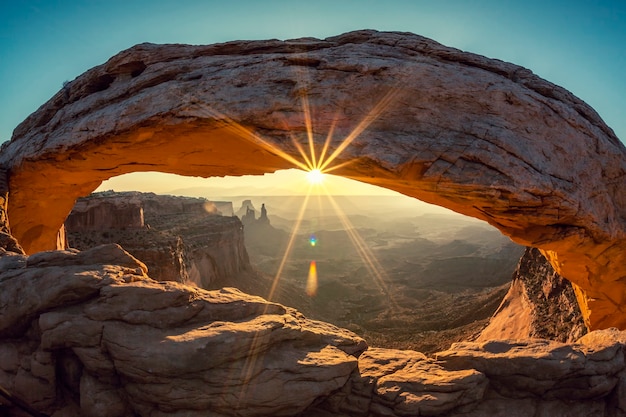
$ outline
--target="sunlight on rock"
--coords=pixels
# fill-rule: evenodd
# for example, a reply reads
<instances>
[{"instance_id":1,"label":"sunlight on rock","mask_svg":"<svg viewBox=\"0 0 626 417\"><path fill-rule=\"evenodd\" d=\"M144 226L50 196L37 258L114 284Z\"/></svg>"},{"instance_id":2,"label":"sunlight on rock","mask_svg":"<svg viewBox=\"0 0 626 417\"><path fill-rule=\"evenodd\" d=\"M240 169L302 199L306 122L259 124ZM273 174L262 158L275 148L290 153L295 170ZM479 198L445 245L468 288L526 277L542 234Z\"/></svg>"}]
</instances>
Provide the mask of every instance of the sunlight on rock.
<instances>
[{"instance_id":1,"label":"sunlight on rock","mask_svg":"<svg viewBox=\"0 0 626 417\"><path fill-rule=\"evenodd\" d=\"M258 416L371 415L395 417L416 415L481 417L485 415L617 416L626 414L626 340L625 293L624 180L626 149L593 109L569 92L516 65L450 48L417 35L363 30L330 38L234 42L209 46L140 44L123 52L73 80L15 129L13 138L0 152L0 232L0 383L49 415L183 415ZM490 334L510 339L475 340L495 310L503 320L493 320ZM181 197L134 192L89 194L98 189L134 189L189 196ZM540 309L510 302L531 295L546 300ZM147 172L126 177L121 174L148 170L178 173L189 179ZM535 338L570 333L566 343ZM520 245L536 247L518 264ZM418 199L443 206L466 217L422 203ZM536 325L539 320L556 322L556 326ZM569 307L578 299L580 314ZM535 280L517 280L524 273Z\"/></svg>"}]
</instances>

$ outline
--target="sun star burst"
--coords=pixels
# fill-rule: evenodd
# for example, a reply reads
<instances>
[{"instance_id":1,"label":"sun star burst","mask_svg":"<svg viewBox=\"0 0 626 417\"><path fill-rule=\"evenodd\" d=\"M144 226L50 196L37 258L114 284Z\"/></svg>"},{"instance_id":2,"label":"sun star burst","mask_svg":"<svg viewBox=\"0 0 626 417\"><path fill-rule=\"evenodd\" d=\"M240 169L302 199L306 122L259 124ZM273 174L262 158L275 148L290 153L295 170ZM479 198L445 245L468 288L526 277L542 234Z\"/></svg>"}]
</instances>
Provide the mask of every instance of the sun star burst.
<instances>
[{"instance_id":1,"label":"sun star burst","mask_svg":"<svg viewBox=\"0 0 626 417\"><path fill-rule=\"evenodd\" d=\"M324 180L324 178L325 174L320 171L322 170L316 169L311 169L313 170L308 171L306 175L307 180L310 184L315 185L321 184Z\"/></svg>"}]
</instances>

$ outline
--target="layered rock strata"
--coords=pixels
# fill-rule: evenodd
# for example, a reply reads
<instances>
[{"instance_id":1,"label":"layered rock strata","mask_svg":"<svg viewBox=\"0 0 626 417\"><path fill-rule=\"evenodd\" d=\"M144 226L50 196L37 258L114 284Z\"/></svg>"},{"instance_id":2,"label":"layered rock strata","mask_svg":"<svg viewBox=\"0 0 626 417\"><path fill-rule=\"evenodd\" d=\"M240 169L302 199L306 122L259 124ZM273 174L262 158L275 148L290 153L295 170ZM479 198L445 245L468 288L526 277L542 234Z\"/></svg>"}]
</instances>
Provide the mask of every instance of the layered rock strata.
<instances>
[{"instance_id":1,"label":"layered rock strata","mask_svg":"<svg viewBox=\"0 0 626 417\"><path fill-rule=\"evenodd\" d=\"M504 340L479 343L459 343L431 358L417 352L368 348L363 340L349 331L306 318L293 309L227 288L212 292L171 282L156 282L145 275L145 266L116 245L106 245L80 252L74 250L43 252L29 256L12 252L0 251L0 386L36 410L49 415L96 416L296 416L465 416L611 417L626 416L626 333L615 329L591 332L573 344L536 340ZM8 403L8 413L20 414Z\"/></svg>"},{"instance_id":2,"label":"layered rock strata","mask_svg":"<svg viewBox=\"0 0 626 417\"><path fill-rule=\"evenodd\" d=\"M65 222L70 247L82 250L106 243L117 243L147 265L151 277L160 281L164 280L195 284L203 288L213 288L219 283L229 282L230 278L252 270L244 243L242 224L236 217L222 217L213 203L202 198L181 197L134 192L103 192L79 199Z\"/></svg>"},{"instance_id":3,"label":"layered rock strata","mask_svg":"<svg viewBox=\"0 0 626 417\"><path fill-rule=\"evenodd\" d=\"M295 166L305 168L299 151L309 139L321 155L330 131L326 157L332 156L336 174L388 188L488 222L520 244L539 248L558 273L574 283L586 323L591 328L626 327L625 305L626 249L626 148L592 108L569 92L516 65L456 50L414 34L358 31L322 40L307 38L285 41L243 41L205 46L140 44L121 53L73 80L15 129L12 139L0 151L0 164L9 169L11 229L28 254L57 247L56 235L77 197L88 195L106 178L134 171L161 171L193 176L261 174Z\"/></svg>"}]
</instances>

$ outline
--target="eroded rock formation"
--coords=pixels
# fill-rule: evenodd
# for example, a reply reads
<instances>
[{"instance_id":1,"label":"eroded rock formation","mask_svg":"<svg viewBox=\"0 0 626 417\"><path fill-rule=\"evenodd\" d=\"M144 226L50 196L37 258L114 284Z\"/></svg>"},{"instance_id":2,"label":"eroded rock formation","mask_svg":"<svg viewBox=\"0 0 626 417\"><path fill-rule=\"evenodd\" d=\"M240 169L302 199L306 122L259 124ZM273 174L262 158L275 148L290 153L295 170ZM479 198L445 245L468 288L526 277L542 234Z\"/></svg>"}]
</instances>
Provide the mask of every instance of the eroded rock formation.
<instances>
[{"instance_id":1,"label":"eroded rock formation","mask_svg":"<svg viewBox=\"0 0 626 417\"><path fill-rule=\"evenodd\" d=\"M582 315L571 283L555 272L552 266L536 248L527 248L518 265L517 269L514 274L512 283L506 296L478 340L486 341L496 338L507 338L516 339L539 338L564 342L574 342L584 335L587 330L582 319Z\"/></svg>"},{"instance_id":2,"label":"eroded rock formation","mask_svg":"<svg viewBox=\"0 0 626 417\"><path fill-rule=\"evenodd\" d=\"M451 346L450 350L437 353L434 360L417 352L380 349L369 349L359 357L359 366L343 389L322 403L319 408L331 411L334 416L451 416L468 417L501 416L513 417L602 416L626 416L624 354L625 333L613 330L593 332L571 345L543 340L525 341L500 340L483 343L458 343Z\"/></svg>"},{"instance_id":3,"label":"eroded rock formation","mask_svg":"<svg viewBox=\"0 0 626 417\"><path fill-rule=\"evenodd\" d=\"M150 276L158 281L165 280L196 284L203 288L214 288L220 283L232 282L232 277L251 272L251 268L244 242L242 223L235 217L221 217L214 203L202 198L182 197L134 192L105 192L92 194L88 197L79 199L67 219L65 225L70 246L82 250L106 243L117 243L148 266Z\"/></svg>"},{"instance_id":4,"label":"eroded rock formation","mask_svg":"<svg viewBox=\"0 0 626 417\"><path fill-rule=\"evenodd\" d=\"M305 143L310 119L311 139L320 153L329 131L333 133L326 156L339 152L331 165L346 163L332 173L382 186L489 222L518 243L541 249L557 272L574 283L587 325L591 328L626 327L624 278L626 274L626 195L623 191L626 177L626 152L622 143L591 107L565 90L542 79L523 67L453 49L413 34L358 31L322 40L309 38L285 41L245 41L205 46L141 44L127 50L73 80L15 129L12 139L0 152L0 165L9 169L11 197L9 212L13 234L28 253L57 247L56 235L76 198L91 193L104 179L134 171L159 171L198 176L261 174L293 166L301 157L292 137ZM303 107L311 112L309 120L303 113Z\"/></svg>"},{"instance_id":5,"label":"eroded rock formation","mask_svg":"<svg viewBox=\"0 0 626 417\"><path fill-rule=\"evenodd\" d=\"M171 282L156 282L145 275L145 266L113 243L81 252L74 250L42 252L30 256L0 250L0 385L40 412L58 416L231 416L388 416L516 416L561 417L586 416L611 417L626 416L626 333L615 330L593 331L572 345L543 340L460 343L430 358L418 352L368 348L363 340L351 332L306 318L293 309L230 289L208 291Z\"/></svg>"},{"instance_id":6,"label":"eroded rock formation","mask_svg":"<svg viewBox=\"0 0 626 417\"><path fill-rule=\"evenodd\" d=\"M145 274L145 266L116 245L106 245L80 252L74 250L42 252L29 257L13 253L0 253L0 384L35 408L50 414L63 410L63 415L98 416L204 416L209 411L214 415L293 415L344 385L357 363L356 356L366 348L365 342L356 335L328 324L308 320L294 310L232 289L210 292L172 282L155 282Z\"/></svg>"}]
</instances>

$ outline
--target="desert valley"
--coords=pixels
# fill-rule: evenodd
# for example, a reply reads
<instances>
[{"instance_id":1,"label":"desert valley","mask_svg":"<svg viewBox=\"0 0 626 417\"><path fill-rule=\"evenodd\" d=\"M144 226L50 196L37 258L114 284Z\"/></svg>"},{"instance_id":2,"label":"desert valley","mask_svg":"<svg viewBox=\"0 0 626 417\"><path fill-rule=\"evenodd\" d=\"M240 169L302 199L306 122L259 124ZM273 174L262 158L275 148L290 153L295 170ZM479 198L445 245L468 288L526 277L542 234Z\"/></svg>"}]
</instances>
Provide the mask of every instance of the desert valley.
<instances>
[{"instance_id":1,"label":"desert valley","mask_svg":"<svg viewBox=\"0 0 626 417\"><path fill-rule=\"evenodd\" d=\"M452 343L476 337L499 305L508 290L523 249L484 223L417 202L413 205L403 197L359 196L313 196L299 221L298 215L306 197L290 196L261 196L235 199L238 209L233 211L233 204L223 196L216 205L209 200L132 193L101 193L80 201L66 222L69 246L83 250L105 243L117 243L148 265L149 274L157 279L180 280L208 289L230 286L267 298L280 268L273 300L296 308L311 318L327 321L354 331L375 346L416 350L427 353L445 349ZM212 216L202 216L203 206L221 207L225 213L219 211ZM143 207L145 223L137 224L139 207ZM312 262L315 266L316 283L309 282ZM267 217L261 219L259 208L266 207ZM298 226L289 251L288 246L297 222Z\"/></svg>"}]
</instances>

